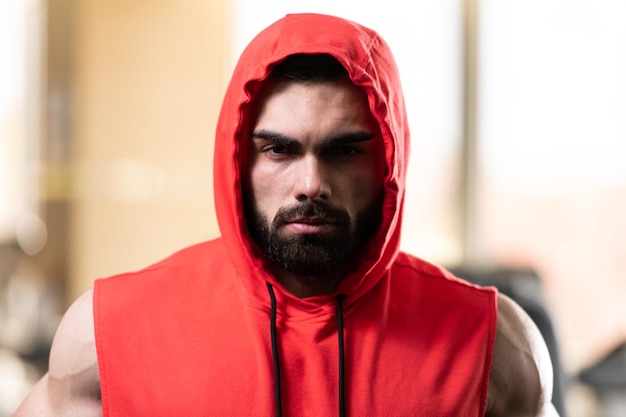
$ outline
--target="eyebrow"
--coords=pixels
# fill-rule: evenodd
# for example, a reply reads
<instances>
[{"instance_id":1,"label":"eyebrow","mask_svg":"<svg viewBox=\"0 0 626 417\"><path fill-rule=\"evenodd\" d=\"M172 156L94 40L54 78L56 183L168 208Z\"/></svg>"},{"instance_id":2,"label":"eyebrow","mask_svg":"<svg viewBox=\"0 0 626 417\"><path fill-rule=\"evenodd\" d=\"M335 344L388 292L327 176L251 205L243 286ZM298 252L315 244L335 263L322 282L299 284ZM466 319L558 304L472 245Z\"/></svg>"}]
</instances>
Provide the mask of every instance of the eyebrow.
<instances>
[{"instance_id":1,"label":"eyebrow","mask_svg":"<svg viewBox=\"0 0 626 417\"><path fill-rule=\"evenodd\" d=\"M324 146L333 146L364 142L369 141L375 138L376 134L366 131L351 131L343 133L331 137L324 141ZM252 139L260 139L269 141L286 146L293 145L299 143L297 139L275 132L270 131L263 129L256 131L252 131L250 135Z\"/></svg>"},{"instance_id":2,"label":"eyebrow","mask_svg":"<svg viewBox=\"0 0 626 417\"><path fill-rule=\"evenodd\" d=\"M298 143L296 139L282 134L262 129L263 130L253 131L249 134L252 139L260 139L265 140L279 144L289 146L287 145L292 145Z\"/></svg>"}]
</instances>

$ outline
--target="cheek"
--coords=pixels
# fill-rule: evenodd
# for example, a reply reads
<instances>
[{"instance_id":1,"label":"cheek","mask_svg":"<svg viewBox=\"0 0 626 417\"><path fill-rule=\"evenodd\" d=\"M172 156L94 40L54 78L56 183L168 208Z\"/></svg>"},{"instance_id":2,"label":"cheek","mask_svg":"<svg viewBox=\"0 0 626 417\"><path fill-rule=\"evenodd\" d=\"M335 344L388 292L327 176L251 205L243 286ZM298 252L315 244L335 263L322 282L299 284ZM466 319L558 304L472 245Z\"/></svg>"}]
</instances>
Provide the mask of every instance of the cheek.
<instances>
[{"instance_id":1,"label":"cheek","mask_svg":"<svg viewBox=\"0 0 626 417\"><path fill-rule=\"evenodd\" d=\"M271 221L279 208L280 208L281 196L284 191L285 182L279 179L275 172L263 167L257 166L252 169L250 175L250 197L255 203L257 209L267 217Z\"/></svg>"},{"instance_id":2,"label":"cheek","mask_svg":"<svg viewBox=\"0 0 626 417\"><path fill-rule=\"evenodd\" d=\"M382 193L382 187L384 170L380 170L375 167L369 166L364 169L355 171L349 178L343 175L343 178L347 180L343 184L342 188L351 207L349 209L353 215L377 203Z\"/></svg>"}]
</instances>

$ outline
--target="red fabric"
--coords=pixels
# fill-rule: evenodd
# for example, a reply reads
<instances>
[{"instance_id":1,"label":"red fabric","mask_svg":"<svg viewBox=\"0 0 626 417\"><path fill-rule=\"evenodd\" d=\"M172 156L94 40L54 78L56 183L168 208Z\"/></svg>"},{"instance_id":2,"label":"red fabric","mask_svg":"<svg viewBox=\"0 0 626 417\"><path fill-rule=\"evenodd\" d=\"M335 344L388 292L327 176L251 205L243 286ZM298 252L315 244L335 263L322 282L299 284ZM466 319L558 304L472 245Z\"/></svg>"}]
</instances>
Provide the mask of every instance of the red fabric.
<instances>
[{"instance_id":1,"label":"red fabric","mask_svg":"<svg viewBox=\"0 0 626 417\"><path fill-rule=\"evenodd\" d=\"M144 271L96 281L94 296L94 314L104 416L275 416L273 367L270 334L270 299L265 283L274 285L277 301L277 331L280 354L283 414L287 416L333 416L338 411L338 341L335 308L337 294L346 294L344 309L346 407L348 416L483 416L496 322L496 297L494 289L483 289L458 280L444 270L398 251L409 137L399 79L393 58L383 40L373 31L348 21L324 15L305 14L287 16L261 33L243 53L226 94L217 129L215 157L216 207L222 238L186 249ZM249 102L273 64L292 53L332 53L347 69L353 81L367 92L371 110L380 124L386 148L387 171L382 224L360 266L342 282L336 294L299 299L289 294L265 268L246 231L241 201L240 162L245 152Z\"/></svg>"}]
</instances>

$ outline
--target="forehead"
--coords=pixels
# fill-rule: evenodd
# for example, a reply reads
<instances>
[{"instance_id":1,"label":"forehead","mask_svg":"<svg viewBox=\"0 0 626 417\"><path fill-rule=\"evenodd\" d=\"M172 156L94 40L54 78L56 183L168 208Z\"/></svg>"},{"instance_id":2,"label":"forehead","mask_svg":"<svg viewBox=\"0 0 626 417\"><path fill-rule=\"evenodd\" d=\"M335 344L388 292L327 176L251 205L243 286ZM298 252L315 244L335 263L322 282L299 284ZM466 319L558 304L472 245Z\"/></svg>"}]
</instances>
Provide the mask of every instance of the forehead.
<instances>
[{"instance_id":1,"label":"forehead","mask_svg":"<svg viewBox=\"0 0 626 417\"><path fill-rule=\"evenodd\" d=\"M320 82L306 81L270 81L263 88L255 101L253 121L252 125L253 129L268 124L283 128L319 130L342 128L351 128L371 131L378 135L378 125L370 111L366 93L347 79L342 78L337 80Z\"/></svg>"}]
</instances>

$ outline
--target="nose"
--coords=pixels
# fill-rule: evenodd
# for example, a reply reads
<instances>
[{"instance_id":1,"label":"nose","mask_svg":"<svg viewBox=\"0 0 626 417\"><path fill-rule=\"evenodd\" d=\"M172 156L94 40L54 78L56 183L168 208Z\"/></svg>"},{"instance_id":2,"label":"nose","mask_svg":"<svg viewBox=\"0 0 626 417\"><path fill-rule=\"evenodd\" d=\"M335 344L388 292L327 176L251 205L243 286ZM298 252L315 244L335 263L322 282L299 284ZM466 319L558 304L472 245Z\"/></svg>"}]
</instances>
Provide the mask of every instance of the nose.
<instances>
[{"instance_id":1,"label":"nose","mask_svg":"<svg viewBox=\"0 0 626 417\"><path fill-rule=\"evenodd\" d=\"M327 173L322 163L314 156L308 155L300 159L297 164L297 168L295 172L295 178L293 194L296 199L301 202L308 200L314 201L318 199L325 200L329 199L331 194L331 188L327 178Z\"/></svg>"}]
</instances>

